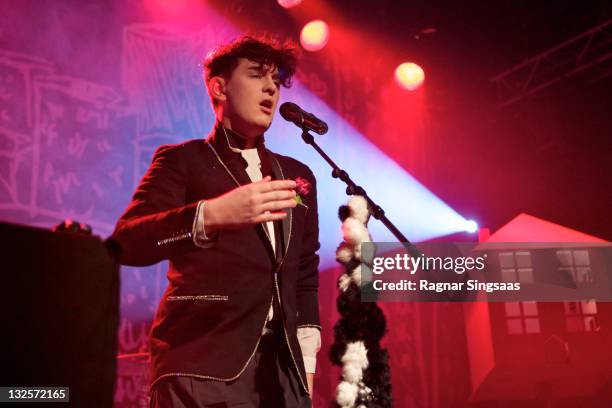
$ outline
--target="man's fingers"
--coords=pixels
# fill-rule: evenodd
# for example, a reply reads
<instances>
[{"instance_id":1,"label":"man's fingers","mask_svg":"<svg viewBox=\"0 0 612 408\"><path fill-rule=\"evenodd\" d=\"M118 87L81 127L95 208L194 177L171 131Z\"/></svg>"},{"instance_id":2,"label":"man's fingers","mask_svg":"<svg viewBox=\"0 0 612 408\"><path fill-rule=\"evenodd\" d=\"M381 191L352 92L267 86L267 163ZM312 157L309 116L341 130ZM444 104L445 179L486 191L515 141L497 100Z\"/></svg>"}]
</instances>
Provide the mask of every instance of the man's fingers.
<instances>
[{"instance_id":1,"label":"man's fingers","mask_svg":"<svg viewBox=\"0 0 612 408\"><path fill-rule=\"evenodd\" d=\"M286 200L295 198L296 194L294 190L277 190L268 192L261 193L259 197L262 203L266 203L271 201Z\"/></svg>"},{"instance_id":2,"label":"man's fingers","mask_svg":"<svg viewBox=\"0 0 612 408\"><path fill-rule=\"evenodd\" d=\"M255 216L254 222L257 223L280 220L286 218L287 214L287 213L286 213L282 211L278 212L266 212L256 217Z\"/></svg>"},{"instance_id":3,"label":"man's fingers","mask_svg":"<svg viewBox=\"0 0 612 408\"><path fill-rule=\"evenodd\" d=\"M262 211L276 211L283 210L287 208L292 208L296 207L297 203L294 198L289 198L291 199L282 200L270 201L263 204L261 208Z\"/></svg>"},{"instance_id":4,"label":"man's fingers","mask_svg":"<svg viewBox=\"0 0 612 408\"><path fill-rule=\"evenodd\" d=\"M270 181L270 176L265 176L267 177L263 179L259 182L253 184L257 191L263 193L278 190L288 190L295 189L296 185L295 181L291 180L274 180Z\"/></svg>"}]
</instances>

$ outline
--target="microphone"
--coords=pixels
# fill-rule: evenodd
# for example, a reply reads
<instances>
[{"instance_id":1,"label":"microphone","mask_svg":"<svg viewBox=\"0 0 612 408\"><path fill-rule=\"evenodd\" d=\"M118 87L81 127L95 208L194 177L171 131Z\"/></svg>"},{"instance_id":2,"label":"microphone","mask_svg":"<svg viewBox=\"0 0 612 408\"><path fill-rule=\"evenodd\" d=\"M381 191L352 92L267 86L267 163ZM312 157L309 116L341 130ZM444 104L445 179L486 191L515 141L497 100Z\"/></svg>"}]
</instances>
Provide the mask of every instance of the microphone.
<instances>
[{"instance_id":1,"label":"microphone","mask_svg":"<svg viewBox=\"0 0 612 408\"><path fill-rule=\"evenodd\" d=\"M280 107L279 111L282 117L286 120L292 123L306 131L310 130L322 135L328 132L328 125L323 121L314 115L303 110L297 104L289 102L285 102Z\"/></svg>"}]
</instances>

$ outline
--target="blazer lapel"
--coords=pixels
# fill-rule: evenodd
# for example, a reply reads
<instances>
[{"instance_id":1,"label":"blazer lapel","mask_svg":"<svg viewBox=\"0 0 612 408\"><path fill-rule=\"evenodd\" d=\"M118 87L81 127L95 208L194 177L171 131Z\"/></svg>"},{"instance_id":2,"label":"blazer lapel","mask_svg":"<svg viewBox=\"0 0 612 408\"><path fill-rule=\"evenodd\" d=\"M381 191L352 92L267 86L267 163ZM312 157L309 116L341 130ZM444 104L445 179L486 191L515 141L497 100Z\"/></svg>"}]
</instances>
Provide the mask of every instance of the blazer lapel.
<instances>
[{"instance_id":1,"label":"blazer lapel","mask_svg":"<svg viewBox=\"0 0 612 408\"><path fill-rule=\"evenodd\" d=\"M223 160L232 176L233 175L236 180L238 185L246 185L252 183L252 181L246 172L244 160L239 154L234 156L228 160Z\"/></svg>"},{"instance_id":2,"label":"blazer lapel","mask_svg":"<svg viewBox=\"0 0 612 408\"><path fill-rule=\"evenodd\" d=\"M282 258L280 261L281 263L288 251L289 246L291 242L291 233L293 212L291 208L283 210L287 213L287 217L282 220L282 228L284 249ZM283 171L278 161L271 152L266 149L266 153L271 160L271 170L273 174L275 179L280 180L285 179Z\"/></svg>"}]
</instances>

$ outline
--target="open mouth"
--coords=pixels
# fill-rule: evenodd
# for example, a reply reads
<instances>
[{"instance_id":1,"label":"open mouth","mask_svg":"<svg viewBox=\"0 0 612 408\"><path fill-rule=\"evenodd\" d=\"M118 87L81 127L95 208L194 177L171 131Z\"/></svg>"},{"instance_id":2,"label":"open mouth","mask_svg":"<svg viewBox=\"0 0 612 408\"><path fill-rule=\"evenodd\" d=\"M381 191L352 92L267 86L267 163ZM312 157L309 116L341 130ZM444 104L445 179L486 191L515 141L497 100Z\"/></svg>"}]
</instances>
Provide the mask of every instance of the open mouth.
<instances>
[{"instance_id":1,"label":"open mouth","mask_svg":"<svg viewBox=\"0 0 612 408\"><path fill-rule=\"evenodd\" d=\"M271 114L272 112L273 102L270 100L265 100L261 102L260 105L261 110L267 114Z\"/></svg>"}]
</instances>

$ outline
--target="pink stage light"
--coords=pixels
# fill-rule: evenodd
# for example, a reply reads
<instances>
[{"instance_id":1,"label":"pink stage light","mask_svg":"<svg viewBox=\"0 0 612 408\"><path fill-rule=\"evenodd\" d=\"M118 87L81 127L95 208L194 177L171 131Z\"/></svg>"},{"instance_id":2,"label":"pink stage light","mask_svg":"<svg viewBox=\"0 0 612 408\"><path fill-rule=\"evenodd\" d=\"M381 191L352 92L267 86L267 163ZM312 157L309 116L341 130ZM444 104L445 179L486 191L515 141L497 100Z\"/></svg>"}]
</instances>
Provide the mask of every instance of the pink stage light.
<instances>
[{"instance_id":1,"label":"pink stage light","mask_svg":"<svg viewBox=\"0 0 612 408\"><path fill-rule=\"evenodd\" d=\"M164 13L172 15L178 15L184 12L189 4L191 0L145 0L145 6L151 11L155 13Z\"/></svg>"},{"instance_id":2,"label":"pink stage light","mask_svg":"<svg viewBox=\"0 0 612 408\"><path fill-rule=\"evenodd\" d=\"M422 68L416 64L411 62L406 62L401 64L396 68L395 73L395 78L397 83L402 87L410 91L417 89L424 81L425 77L424 72Z\"/></svg>"},{"instance_id":3,"label":"pink stage light","mask_svg":"<svg viewBox=\"0 0 612 408\"><path fill-rule=\"evenodd\" d=\"M295 7L301 3L303 1L301 0L277 0L278 4L284 8L288 8L287 9Z\"/></svg>"},{"instance_id":4,"label":"pink stage light","mask_svg":"<svg viewBox=\"0 0 612 408\"><path fill-rule=\"evenodd\" d=\"M300 40L302 46L305 50L313 52L318 51L325 47L329 39L329 27L323 20L315 20L306 24L301 31Z\"/></svg>"}]
</instances>

